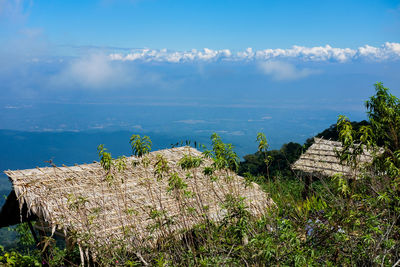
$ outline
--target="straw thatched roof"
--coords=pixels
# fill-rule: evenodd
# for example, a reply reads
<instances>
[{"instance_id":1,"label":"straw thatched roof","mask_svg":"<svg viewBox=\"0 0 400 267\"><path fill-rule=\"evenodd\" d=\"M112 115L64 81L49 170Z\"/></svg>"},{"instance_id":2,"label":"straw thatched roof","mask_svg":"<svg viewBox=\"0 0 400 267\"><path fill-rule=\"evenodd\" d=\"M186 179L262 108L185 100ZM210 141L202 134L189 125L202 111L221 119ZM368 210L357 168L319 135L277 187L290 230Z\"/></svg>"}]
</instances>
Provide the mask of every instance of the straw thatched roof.
<instances>
[{"instance_id":1,"label":"straw thatched roof","mask_svg":"<svg viewBox=\"0 0 400 267\"><path fill-rule=\"evenodd\" d=\"M109 177L99 163L78 165L70 167L51 167L10 171L5 172L11 180L21 209L25 204L30 213L37 216L39 220L54 231L63 232L66 236L73 235L79 242L91 247L101 244L111 244L115 240L127 240L131 245L154 244L160 236L188 228L206 219L215 220L222 218L226 211L220 204L229 195L244 197L249 210L255 215L261 214L274 203L260 188L257 184L246 185L243 178L230 171L224 170L216 171L211 175L204 174L204 167L211 166L212 160L204 157L198 150L188 147L179 147L150 153L141 158L131 157L125 158L117 164L115 160L111 173ZM178 163L186 155L202 158L200 165L190 170L183 170ZM181 190L172 189L173 176L180 177L186 186L180 186Z\"/></svg>"},{"instance_id":2,"label":"straw thatched roof","mask_svg":"<svg viewBox=\"0 0 400 267\"><path fill-rule=\"evenodd\" d=\"M314 143L310 146L306 152L302 154L298 160L292 165L292 169L314 174L320 174L326 176L332 176L336 174L341 174L347 177L354 177L358 175L362 167L369 163L371 163L373 159L373 154L369 151L364 151L364 153L357 158L358 165L357 169L352 168L344 163L341 163L338 154L338 152L342 150L342 145L340 142L328 140L320 138L314 138Z\"/></svg>"}]
</instances>

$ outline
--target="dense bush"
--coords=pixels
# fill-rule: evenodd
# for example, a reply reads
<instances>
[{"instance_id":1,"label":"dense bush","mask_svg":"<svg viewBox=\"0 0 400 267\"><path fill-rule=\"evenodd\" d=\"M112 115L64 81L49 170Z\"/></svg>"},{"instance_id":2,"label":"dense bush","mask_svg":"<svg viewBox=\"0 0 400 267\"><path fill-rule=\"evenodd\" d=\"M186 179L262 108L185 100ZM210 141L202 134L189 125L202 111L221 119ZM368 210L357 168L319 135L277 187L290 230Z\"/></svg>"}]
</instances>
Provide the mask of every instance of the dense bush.
<instances>
[{"instance_id":1,"label":"dense bush","mask_svg":"<svg viewBox=\"0 0 400 267\"><path fill-rule=\"evenodd\" d=\"M266 177L273 178L277 176L293 177L293 173L290 167L290 165L296 161L300 156L303 151L303 147L297 143L290 142L282 146L280 150L273 150L264 152L260 151L253 154L245 155L244 157L244 161L240 162L239 169L239 174L242 175L250 174L254 176L258 176L257 175ZM267 165L265 160L268 159Z\"/></svg>"},{"instance_id":2,"label":"dense bush","mask_svg":"<svg viewBox=\"0 0 400 267\"><path fill-rule=\"evenodd\" d=\"M41 266L41 264L37 255L30 255L22 254L22 253L15 250L9 251L5 251L3 247L1 245L0 247L0 265L3 266L3 265L8 266Z\"/></svg>"}]
</instances>

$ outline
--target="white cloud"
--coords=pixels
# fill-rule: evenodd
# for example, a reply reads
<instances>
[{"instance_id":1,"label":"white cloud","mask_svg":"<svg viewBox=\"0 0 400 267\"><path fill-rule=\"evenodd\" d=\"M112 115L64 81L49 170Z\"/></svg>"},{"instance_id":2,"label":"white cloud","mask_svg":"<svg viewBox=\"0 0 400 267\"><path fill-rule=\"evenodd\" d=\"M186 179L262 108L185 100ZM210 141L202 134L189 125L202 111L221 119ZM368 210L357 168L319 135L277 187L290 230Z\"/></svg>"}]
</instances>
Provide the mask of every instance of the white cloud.
<instances>
[{"instance_id":1,"label":"white cloud","mask_svg":"<svg viewBox=\"0 0 400 267\"><path fill-rule=\"evenodd\" d=\"M231 135L236 136L243 136L244 134L244 132L242 131L234 131L218 130L214 130L210 132L215 132L221 134Z\"/></svg>"},{"instance_id":2,"label":"white cloud","mask_svg":"<svg viewBox=\"0 0 400 267\"><path fill-rule=\"evenodd\" d=\"M112 79L115 74L113 69L105 57L101 55L91 55L90 57L82 59L73 63L68 70L68 71L74 79L87 86L97 87L107 82Z\"/></svg>"},{"instance_id":3,"label":"white cloud","mask_svg":"<svg viewBox=\"0 0 400 267\"><path fill-rule=\"evenodd\" d=\"M396 59L400 58L400 43L391 43L387 42L380 48L379 48L367 45L360 47L358 51L360 56L379 61L384 60L392 59Z\"/></svg>"},{"instance_id":4,"label":"white cloud","mask_svg":"<svg viewBox=\"0 0 400 267\"><path fill-rule=\"evenodd\" d=\"M400 55L400 43L391 43L387 42L386 44L385 42L385 47L392 52L398 55L399 57Z\"/></svg>"},{"instance_id":5,"label":"white cloud","mask_svg":"<svg viewBox=\"0 0 400 267\"><path fill-rule=\"evenodd\" d=\"M260 63L260 67L263 72L267 75L271 76L273 79L278 80L294 80L299 79L318 73L318 71L305 68L302 69L296 68L296 66L287 62L279 61L265 61L267 62Z\"/></svg>"},{"instance_id":6,"label":"white cloud","mask_svg":"<svg viewBox=\"0 0 400 267\"><path fill-rule=\"evenodd\" d=\"M362 56L376 58L381 58L385 55L382 54L382 50L378 48L367 45L363 46L365 47L360 47L359 50L359 54Z\"/></svg>"},{"instance_id":7,"label":"white cloud","mask_svg":"<svg viewBox=\"0 0 400 267\"><path fill-rule=\"evenodd\" d=\"M86 56L70 60L66 60L65 63L61 62L60 67L60 71L53 75L47 78L48 83L46 84L48 88L80 90L82 89L97 90L124 89L136 89L150 86L162 90L170 90L180 87L184 78L170 79L165 73L153 70L149 70L126 62L122 62L110 59L110 57L103 53L94 53Z\"/></svg>"},{"instance_id":8,"label":"white cloud","mask_svg":"<svg viewBox=\"0 0 400 267\"><path fill-rule=\"evenodd\" d=\"M186 119L188 120L184 120L174 121L177 123L190 124L195 125L193 124L206 123L206 121L202 120Z\"/></svg>"},{"instance_id":9,"label":"white cloud","mask_svg":"<svg viewBox=\"0 0 400 267\"><path fill-rule=\"evenodd\" d=\"M86 57L80 58L69 63L63 71L53 77L51 82L57 86L75 87L75 86L95 89L102 88L123 86L131 82L135 75L133 69L128 73L123 66L113 63L105 54L92 54Z\"/></svg>"},{"instance_id":10,"label":"white cloud","mask_svg":"<svg viewBox=\"0 0 400 267\"><path fill-rule=\"evenodd\" d=\"M163 62L177 63L186 62L194 62L198 61L202 62L225 61L257 61L291 59L299 59L305 61L311 61L315 62L322 61L330 61L342 63L357 59L382 60L400 60L400 43L390 43L388 42L380 47L375 47L367 45L355 49L347 48L334 48L329 45L314 47L294 46L288 49L272 49L256 50L249 48L243 51L233 52L227 49L216 50L205 48L202 50L193 49L188 51L172 51L165 49L158 50L154 49L136 49L127 54L119 53L109 54L111 60L126 61Z\"/></svg>"},{"instance_id":11,"label":"white cloud","mask_svg":"<svg viewBox=\"0 0 400 267\"><path fill-rule=\"evenodd\" d=\"M32 1L30 0L0 0L0 19L4 18L11 21L9 22L20 22L25 20L29 12L30 8L32 5Z\"/></svg>"},{"instance_id":12,"label":"white cloud","mask_svg":"<svg viewBox=\"0 0 400 267\"><path fill-rule=\"evenodd\" d=\"M114 53L109 55L111 60L132 61L143 61L148 62L152 61L157 62L164 62L177 63L181 62L202 61L206 61L225 60L231 58L233 54L229 49L218 50L214 50L206 48L202 50L193 49L189 51L170 51L166 49L157 50L151 49L137 49L127 54Z\"/></svg>"}]
</instances>

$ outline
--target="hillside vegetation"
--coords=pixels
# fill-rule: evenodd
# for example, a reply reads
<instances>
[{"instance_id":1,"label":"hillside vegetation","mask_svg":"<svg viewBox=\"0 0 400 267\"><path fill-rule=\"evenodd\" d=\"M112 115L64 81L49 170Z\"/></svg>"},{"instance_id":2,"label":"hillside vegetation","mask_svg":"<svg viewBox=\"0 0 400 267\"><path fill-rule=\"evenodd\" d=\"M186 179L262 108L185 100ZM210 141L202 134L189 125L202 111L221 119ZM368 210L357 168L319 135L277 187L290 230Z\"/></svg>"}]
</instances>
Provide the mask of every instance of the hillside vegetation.
<instances>
[{"instance_id":1,"label":"hillside vegetation","mask_svg":"<svg viewBox=\"0 0 400 267\"><path fill-rule=\"evenodd\" d=\"M263 133L257 134L258 152L244 157L244 161L240 162L231 144L224 144L216 133L212 137L212 149L203 149L205 154L214 160L216 168L225 168L234 170L245 177L245 182L257 182L270 195L277 206L266 211L261 218L252 216L242 199L227 199L220 204L228 211L221 221L206 221L181 234L183 238L167 235L163 236L156 248L146 247L136 248L135 252L126 249L128 244L121 243L113 249L102 251L100 256L91 259L93 265L108 266L140 266L145 265L168 266L218 266L222 265L247 266L398 266L400 262L400 100L379 82L375 86L376 93L366 101L368 121L352 122L345 116L339 116L338 122L317 136L340 141L344 149L337 154L343 163L357 168L357 157L366 150L377 151L380 147L382 152L374 154L374 159L370 166L364 167L361 176L350 178L346 178L339 175L332 177L314 177L311 187L312 194L305 199L301 196L303 191L302 174L293 172L289 166L313 143L312 137L303 145L288 142L279 150L269 150L267 138ZM69 251L49 238L39 246L35 246L26 225L22 224L18 228L20 243L25 249L6 251L0 247L0 262L13 266L38 266L44 263L53 266L68 265L77 266L81 263L78 248ZM150 139L134 135L131 140L134 155L142 156L152 148ZM100 161L106 169L111 163L111 155L101 146L99 151ZM178 191L183 185L179 179L170 185Z\"/></svg>"}]
</instances>

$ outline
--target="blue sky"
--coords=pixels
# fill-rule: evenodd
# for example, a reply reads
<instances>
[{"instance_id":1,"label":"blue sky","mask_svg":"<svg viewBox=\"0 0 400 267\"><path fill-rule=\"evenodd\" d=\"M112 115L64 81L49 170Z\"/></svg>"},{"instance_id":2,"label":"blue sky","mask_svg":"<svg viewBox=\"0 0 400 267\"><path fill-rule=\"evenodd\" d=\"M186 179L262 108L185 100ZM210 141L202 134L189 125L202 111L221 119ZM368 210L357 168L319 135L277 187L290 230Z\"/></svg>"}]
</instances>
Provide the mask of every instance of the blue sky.
<instances>
[{"instance_id":1,"label":"blue sky","mask_svg":"<svg viewBox=\"0 0 400 267\"><path fill-rule=\"evenodd\" d=\"M257 49L274 48L288 48L294 45L311 47L329 45L333 47L345 47L354 48L365 45L378 46L386 42L400 42L400 2L396 0L372 0L356 1L352 0L318 1L244 1L232 0L218 1L204 0L200 1L158 0L119 0L81 1L45 1L1 0L0 5L2 39L14 38L22 32L40 33L49 42L54 45L86 46L105 46L127 48L144 48L181 50L200 49L205 48L242 50L248 47Z\"/></svg>"},{"instance_id":2,"label":"blue sky","mask_svg":"<svg viewBox=\"0 0 400 267\"><path fill-rule=\"evenodd\" d=\"M363 102L374 93L373 84L381 80L395 95L400 96L400 0L362 1L227 1L129 0L72 1L0 0L0 104L3 108L30 107L32 103L121 104L144 106L167 106L240 108L245 112L252 108L279 108L320 110L359 114L364 111ZM200 116L174 118L177 121L208 121ZM327 126L334 122L330 116ZM10 124L1 128L13 128Z\"/></svg>"},{"instance_id":3,"label":"blue sky","mask_svg":"<svg viewBox=\"0 0 400 267\"><path fill-rule=\"evenodd\" d=\"M399 41L399 1L393 1L230 1L187 1L167 0L105 1L34 1L23 4L22 11L24 18L20 18L25 27L43 30L51 42L58 44L134 47L168 48L179 50L208 47L215 49L227 48L242 49L249 47L262 48L285 48L293 45L316 46L327 44L342 47L353 47L366 44L379 45L386 41L395 42Z\"/></svg>"}]
</instances>

